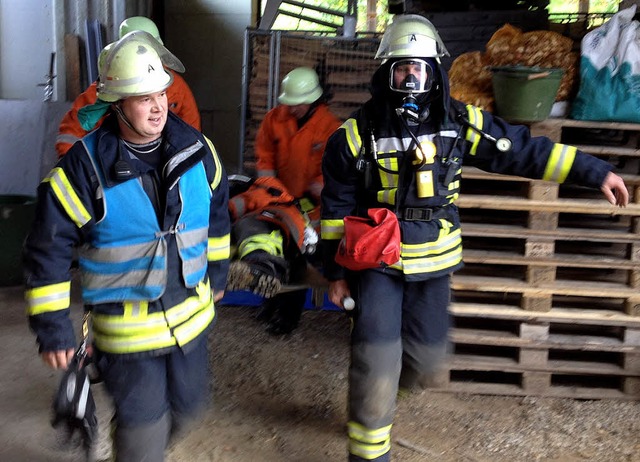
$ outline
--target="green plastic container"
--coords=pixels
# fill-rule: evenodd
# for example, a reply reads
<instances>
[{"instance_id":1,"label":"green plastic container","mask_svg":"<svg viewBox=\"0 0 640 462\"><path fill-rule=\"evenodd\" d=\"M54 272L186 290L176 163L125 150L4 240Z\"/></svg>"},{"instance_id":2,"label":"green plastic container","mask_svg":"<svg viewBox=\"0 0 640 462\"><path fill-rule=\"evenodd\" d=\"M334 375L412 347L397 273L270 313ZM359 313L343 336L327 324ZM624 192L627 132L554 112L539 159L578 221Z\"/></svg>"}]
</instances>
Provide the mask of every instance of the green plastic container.
<instances>
[{"instance_id":1,"label":"green plastic container","mask_svg":"<svg viewBox=\"0 0 640 462\"><path fill-rule=\"evenodd\" d=\"M34 197L17 195L0 195L0 286L20 285L23 279L22 268L22 247L35 215L36 200Z\"/></svg>"},{"instance_id":2,"label":"green plastic container","mask_svg":"<svg viewBox=\"0 0 640 462\"><path fill-rule=\"evenodd\" d=\"M549 116L558 91L564 70L557 68L551 68L516 66L492 67L493 74L492 79L494 96L497 115L511 122L532 122L544 120Z\"/></svg>"}]
</instances>

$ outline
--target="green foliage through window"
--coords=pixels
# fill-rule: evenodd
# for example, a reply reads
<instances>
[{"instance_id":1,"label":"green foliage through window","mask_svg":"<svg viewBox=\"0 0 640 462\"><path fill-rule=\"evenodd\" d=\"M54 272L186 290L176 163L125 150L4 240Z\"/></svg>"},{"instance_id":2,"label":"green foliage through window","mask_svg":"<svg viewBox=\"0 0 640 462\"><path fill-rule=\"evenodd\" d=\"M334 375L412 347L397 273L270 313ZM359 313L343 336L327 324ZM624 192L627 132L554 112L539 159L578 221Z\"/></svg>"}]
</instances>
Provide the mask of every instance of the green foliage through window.
<instances>
[{"instance_id":1,"label":"green foliage through window","mask_svg":"<svg viewBox=\"0 0 640 462\"><path fill-rule=\"evenodd\" d=\"M309 21L298 17L294 17L284 14L280 14L273 25L273 29L286 30L319 31L318 32L333 30L332 28L321 23L337 24L342 25L342 18L335 15L319 12L310 8L305 8L290 4L282 3L281 9L298 16L309 17L317 20L320 22ZM356 32L382 32L389 21L392 15L388 14L388 4L387 0L378 0L376 3L375 20L376 26L374 31L369 30L368 21L367 0L357 0L357 19ZM305 5L315 6L336 11L346 13L348 8L348 0L304 0Z\"/></svg>"}]
</instances>

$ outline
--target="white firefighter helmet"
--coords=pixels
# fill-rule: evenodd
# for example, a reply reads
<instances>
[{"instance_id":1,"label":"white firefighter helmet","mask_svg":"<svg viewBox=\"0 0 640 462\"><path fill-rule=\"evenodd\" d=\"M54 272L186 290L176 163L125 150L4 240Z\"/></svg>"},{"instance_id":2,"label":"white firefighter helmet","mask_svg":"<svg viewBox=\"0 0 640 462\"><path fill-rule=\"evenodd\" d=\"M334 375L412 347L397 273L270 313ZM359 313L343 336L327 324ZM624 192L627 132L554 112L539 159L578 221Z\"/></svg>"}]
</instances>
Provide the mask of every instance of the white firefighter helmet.
<instances>
[{"instance_id":1,"label":"white firefighter helmet","mask_svg":"<svg viewBox=\"0 0 640 462\"><path fill-rule=\"evenodd\" d=\"M289 72L282 81L281 92L278 98L278 102L282 104L291 106L303 104L310 104L318 100L323 95L323 90L320 85L317 73L312 69L308 67L299 67Z\"/></svg>"},{"instance_id":2,"label":"white firefighter helmet","mask_svg":"<svg viewBox=\"0 0 640 462\"><path fill-rule=\"evenodd\" d=\"M377 59L404 58L434 58L438 61L441 56L450 56L434 25L428 20L422 16L415 14L408 14L406 15L397 15L389 26L385 30L375 57Z\"/></svg>"},{"instance_id":3,"label":"white firefighter helmet","mask_svg":"<svg viewBox=\"0 0 640 462\"><path fill-rule=\"evenodd\" d=\"M129 97L150 94L165 90L173 81L173 75L162 66L161 53L171 55L176 62L181 64L179 60L155 40L149 33L142 31L135 31L127 34L119 40L108 45L99 58L100 64L97 91L99 99L108 102L114 102Z\"/></svg>"}]
</instances>

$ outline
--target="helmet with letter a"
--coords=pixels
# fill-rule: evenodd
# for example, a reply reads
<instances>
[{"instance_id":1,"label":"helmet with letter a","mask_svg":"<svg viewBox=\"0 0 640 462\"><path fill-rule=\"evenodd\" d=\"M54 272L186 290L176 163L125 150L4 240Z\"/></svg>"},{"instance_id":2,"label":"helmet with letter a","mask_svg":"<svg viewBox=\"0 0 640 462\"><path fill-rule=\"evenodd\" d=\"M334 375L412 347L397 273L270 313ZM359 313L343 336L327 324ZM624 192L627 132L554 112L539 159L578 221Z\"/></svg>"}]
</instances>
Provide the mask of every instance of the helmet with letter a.
<instances>
[{"instance_id":1,"label":"helmet with letter a","mask_svg":"<svg viewBox=\"0 0 640 462\"><path fill-rule=\"evenodd\" d=\"M170 61L177 67L184 69L181 62L149 33L141 30L137 30L127 34L117 41L110 44L101 52L99 59L99 75L97 87L98 96L102 101L113 102L132 96L145 95L162 91L169 87L173 81L173 74L163 67L165 59Z\"/></svg>"},{"instance_id":2,"label":"helmet with letter a","mask_svg":"<svg viewBox=\"0 0 640 462\"><path fill-rule=\"evenodd\" d=\"M394 91L402 93L417 94L429 92L437 76L440 58L449 54L435 27L428 19L416 14L397 15L385 31L376 54L376 59L382 59L384 63L390 62L389 86Z\"/></svg>"}]
</instances>

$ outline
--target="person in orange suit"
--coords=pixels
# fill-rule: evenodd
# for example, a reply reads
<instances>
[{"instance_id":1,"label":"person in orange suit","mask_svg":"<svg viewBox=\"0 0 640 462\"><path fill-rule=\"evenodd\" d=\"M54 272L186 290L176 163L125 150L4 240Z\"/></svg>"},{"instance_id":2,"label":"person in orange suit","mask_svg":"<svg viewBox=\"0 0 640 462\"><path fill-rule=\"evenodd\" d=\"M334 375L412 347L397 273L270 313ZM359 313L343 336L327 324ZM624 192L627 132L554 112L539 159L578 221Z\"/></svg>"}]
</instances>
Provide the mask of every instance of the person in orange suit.
<instances>
[{"instance_id":1,"label":"person in orange suit","mask_svg":"<svg viewBox=\"0 0 640 462\"><path fill-rule=\"evenodd\" d=\"M93 82L88 88L75 99L72 106L62 119L59 128L55 146L58 157L64 156L74 143L82 138L90 131L83 128L78 112L81 108L93 105L97 99L97 82ZM199 131L201 130L201 117L195 99L186 81L178 73L173 72L174 79L172 84L167 90L168 105L170 110ZM158 28L151 19L141 16L126 18L119 26L119 38L134 30L140 30L150 33L159 43L163 44ZM95 129L101 124L105 117L103 116L96 124Z\"/></svg>"},{"instance_id":2,"label":"person in orange suit","mask_svg":"<svg viewBox=\"0 0 640 462\"><path fill-rule=\"evenodd\" d=\"M269 207L279 204L277 209L249 207L242 200L247 195L231 197L230 204L237 206L231 211L234 219L233 236L237 246L237 260L231 264L227 290L250 290L266 299L258 318L269 323L268 332L275 335L287 334L297 327L306 299L306 289L279 293L282 285L289 282L289 275L302 272L308 261L312 263L318 238L320 210L320 194L323 184L321 163L326 141L342 123L329 109L325 92L320 83L316 71L308 67L297 67L283 78L277 106L267 113L257 133L255 146L257 179L252 199L261 190L267 191ZM295 204L307 224L301 230L299 220L292 220L290 204ZM278 182L263 183L269 178Z\"/></svg>"}]
</instances>

